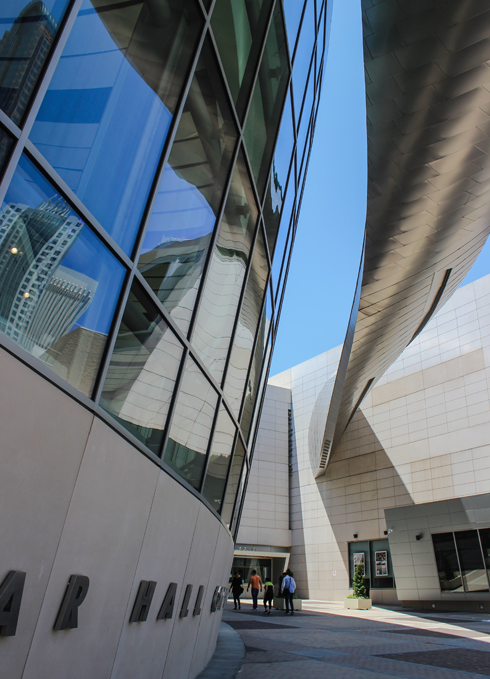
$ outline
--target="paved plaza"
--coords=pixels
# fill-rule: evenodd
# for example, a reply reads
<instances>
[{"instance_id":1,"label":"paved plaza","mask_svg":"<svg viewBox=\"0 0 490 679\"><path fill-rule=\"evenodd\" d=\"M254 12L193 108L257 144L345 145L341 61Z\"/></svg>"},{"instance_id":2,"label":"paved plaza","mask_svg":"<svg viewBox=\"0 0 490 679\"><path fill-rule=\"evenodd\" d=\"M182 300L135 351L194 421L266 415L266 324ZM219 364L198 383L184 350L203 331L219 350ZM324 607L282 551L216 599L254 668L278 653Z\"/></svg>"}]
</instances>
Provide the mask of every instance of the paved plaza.
<instances>
[{"instance_id":1,"label":"paved plaza","mask_svg":"<svg viewBox=\"0 0 490 679\"><path fill-rule=\"evenodd\" d=\"M244 602L240 611L234 611L232 602L228 602L222 619L239 633L245 645L246 655L237 679L314 679L327 677L331 679L368 679L391 677L445 679L473 679L478 676L490 676L490 613L477 614L471 613L414 612L398 608L374 608L369 611L348 611L338 602L303 601L304 610L287 617L283 611L275 611L269 616L263 615L263 605L255 612L248 602Z\"/></svg>"}]
</instances>

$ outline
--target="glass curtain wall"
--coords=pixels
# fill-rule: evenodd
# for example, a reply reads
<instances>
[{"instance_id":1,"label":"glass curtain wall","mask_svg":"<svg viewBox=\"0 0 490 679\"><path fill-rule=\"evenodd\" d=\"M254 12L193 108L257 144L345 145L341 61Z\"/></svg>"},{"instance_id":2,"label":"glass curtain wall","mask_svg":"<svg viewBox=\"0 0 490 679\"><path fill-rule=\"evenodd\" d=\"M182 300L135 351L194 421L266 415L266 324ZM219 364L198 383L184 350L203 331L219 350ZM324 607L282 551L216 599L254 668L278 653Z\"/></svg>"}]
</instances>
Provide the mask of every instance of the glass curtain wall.
<instances>
[{"instance_id":1,"label":"glass curtain wall","mask_svg":"<svg viewBox=\"0 0 490 679\"><path fill-rule=\"evenodd\" d=\"M490 529L480 529L437 534L433 534L432 538L441 591L446 592L488 592L490 576Z\"/></svg>"},{"instance_id":2,"label":"glass curtain wall","mask_svg":"<svg viewBox=\"0 0 490 679\"><path fill-rule=\"evenodd\" d=\"M321 83L326 17L325 0L137 0L125 4L115 0L4 0L0 14L0 343L91 410L204 501L236 533L253 452L255 436L300 207L304 175L298 176L302 158L308 154Z\"/></svg>"}]
</instances>

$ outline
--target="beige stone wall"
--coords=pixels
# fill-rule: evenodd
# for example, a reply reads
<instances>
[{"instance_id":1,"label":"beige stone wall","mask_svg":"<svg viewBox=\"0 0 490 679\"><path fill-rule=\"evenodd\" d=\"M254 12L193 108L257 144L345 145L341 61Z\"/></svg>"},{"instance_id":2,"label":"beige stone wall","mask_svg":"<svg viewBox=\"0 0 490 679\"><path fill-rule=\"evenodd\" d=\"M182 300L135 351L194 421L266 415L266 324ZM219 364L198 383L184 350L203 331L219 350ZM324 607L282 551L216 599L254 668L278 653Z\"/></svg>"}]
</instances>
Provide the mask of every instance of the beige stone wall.
<instances>
[{"instance_id":1,"label":"beige stone wall","mask_svg":"<svg viewBox=\"0 0 490 679\"><path fill-rule=\"evenodd\" d=\"M273 384L291 388L295 432L294 463L291 491L293 542L291 562L301 593L312 598L341 599L348 593L348 543L356 532L361 540L385 537L385 509L412 505L490 492L490 408L489 393L490 361L490 275L460 289L391 367L365 399L334 453L326 475L316 482L309 463L308 436L311 413L316 399L329 375L328 366L340 352L337 348L271 379Z\"/></svg>"},{"instance_id":2,"label":"beige stone wall","mask_svg":"<svg viewBox=\"0 0 490 679\"><path fill-rule=\"evenodd\" d=\"M291 406L291 390L268 385L266 392L247 491L237 540L238 544L262 545L288 548L291 544L291 532L289 528L288 417L288 411Z\"/></svg>"}]
</instances>

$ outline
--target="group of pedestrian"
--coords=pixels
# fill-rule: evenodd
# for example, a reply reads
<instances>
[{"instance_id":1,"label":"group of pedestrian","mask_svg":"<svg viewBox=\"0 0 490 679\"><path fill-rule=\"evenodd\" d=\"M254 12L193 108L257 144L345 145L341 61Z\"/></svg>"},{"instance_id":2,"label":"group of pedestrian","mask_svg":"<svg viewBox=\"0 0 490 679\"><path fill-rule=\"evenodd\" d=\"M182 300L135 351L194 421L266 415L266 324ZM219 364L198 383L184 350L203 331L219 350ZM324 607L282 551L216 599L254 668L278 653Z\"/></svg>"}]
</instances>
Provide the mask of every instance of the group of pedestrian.
<instances>
[{"instance_id":1,"label":"group of pedestrian","mask_svg":"<svg viewBox=\"0 0 490 679\"><path fill-rule=\"evenodd\" d=\"M256 570L252 570L251 574L248 581L247 592L251 589L253 604L253 610L257 610L259 592L265 591L263 601L265 614L271 614L274 594L274 584L268 579L263 583ZM286 615L290 614L294 615L293 596L296 588L296 584L293 577L285 572L283 575L280 590L285 599ZM244 590L241 577L236 571L231 584L234 602L234 610L241 610L240 597Z\"/></svg>"}]
</instances>

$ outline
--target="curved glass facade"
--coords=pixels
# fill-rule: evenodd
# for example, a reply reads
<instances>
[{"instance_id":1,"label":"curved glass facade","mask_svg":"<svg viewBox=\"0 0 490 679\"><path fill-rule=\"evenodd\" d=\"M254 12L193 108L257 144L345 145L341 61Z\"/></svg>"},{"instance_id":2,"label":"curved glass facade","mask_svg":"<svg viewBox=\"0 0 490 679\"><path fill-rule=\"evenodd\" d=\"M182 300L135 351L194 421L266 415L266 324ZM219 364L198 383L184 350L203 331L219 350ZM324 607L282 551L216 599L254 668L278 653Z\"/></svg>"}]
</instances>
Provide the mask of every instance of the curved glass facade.
<instances>
[{"instance_id":1,"label":"curved glass facade","mask_svg":"<svg viewBox=\"0 0 490 679\"><path fill-rule=\"evenodd\" d=\"M111 1L6 0L0 10L0 246L0 343L95 412L155 462L199 494L234 533L237 526L294 238L321 86L326 28L325 0L137 0L125 3Z\"/></svg>"}]
</instances>

